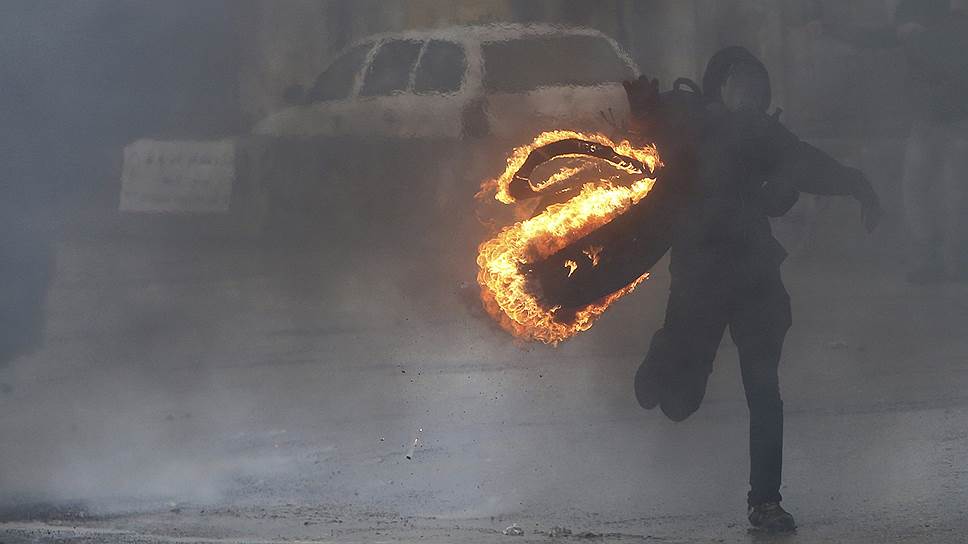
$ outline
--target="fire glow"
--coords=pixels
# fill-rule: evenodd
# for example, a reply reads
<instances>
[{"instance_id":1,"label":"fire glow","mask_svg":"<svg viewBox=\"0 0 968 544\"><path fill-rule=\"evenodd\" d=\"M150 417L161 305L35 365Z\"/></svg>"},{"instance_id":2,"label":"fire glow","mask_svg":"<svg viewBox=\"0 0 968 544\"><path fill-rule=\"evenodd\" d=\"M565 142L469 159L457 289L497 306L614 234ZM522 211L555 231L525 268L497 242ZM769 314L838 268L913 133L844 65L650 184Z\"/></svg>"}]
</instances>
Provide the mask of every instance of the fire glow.
<instances>
[{"instance_id":1,"label":"fire glow","mask_svg":"<svg viewBox=\"0 0 968 544\"><path fill-rule=\"evenodd\" d=\"M565 202L552 204L535 216L504 227L496 236L480 245L477 260L482 302L488 313L505 329L516 337L525 340L556 344L590 328L598 317L614 302L631 291L649 276L647 272L625 287L577 311L560 312L561 307L544 305L539 285L523 272L523 268L548 257L619 216L645 197L655 183L655 177L642 177L622 186L609 180L583 184L577 194ZM508 190L512 179L533 149L565 139L581 139L612 147L616 152L640 160L654 173L662 164L655 146L636 148L627 141L616 143L601 134L588 134L566 131L540 133L530 144L514 149L507 161L507 167L501 176L482 185L482 193L493 191L497 201L510 205L516 202ZM568 261L569 277L581 266L597 266L604 248L591 246L585 252L587 262ZM539 192L569 180L576 172L574 168L561 170L533 189Z\"/></svg>"}]
</instances>

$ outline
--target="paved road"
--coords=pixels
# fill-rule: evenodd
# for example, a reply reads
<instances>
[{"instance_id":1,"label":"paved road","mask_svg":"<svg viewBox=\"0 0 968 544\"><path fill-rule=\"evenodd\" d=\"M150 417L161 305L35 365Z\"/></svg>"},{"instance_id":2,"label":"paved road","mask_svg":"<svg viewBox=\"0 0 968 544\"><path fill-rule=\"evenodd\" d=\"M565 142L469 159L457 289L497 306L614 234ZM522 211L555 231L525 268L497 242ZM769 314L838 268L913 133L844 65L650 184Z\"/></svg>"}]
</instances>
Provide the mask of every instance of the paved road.
<instances>
[{"instance_id":1,"label":"paved road","mask_svg":"<svg viewBox=\"0 0 968 544\"><path fill-rule=\"evenodd\" d=\"M607 315L590 333L556 349L516 345L460 304L460 285L426 283L418 264L383 261L379 254L352 258L335 269L324 253L233 250L194 253L76 244L60 249L57 281L51 294L48 348L1 371L0 464L3 504L0 542L245 542L308 541L361 542L546 541L553 527L566 527L575 541L759 542L765 537L747 532L744 515L747 422L735 351L725 340L703 408L686 423L674 424L635 406L630 380L660 319L668 280L662 273ZM781 372L788 417L784 504L797 515L801 529L782 542L963 542L968 530L968 336L968 286L910 288L886 271L842 272L834 265L807 268L792 261L786 271L796 313ZM499 531L516 522L525 532L523 537L504 537Z\"/></svg>"}]
</instances>

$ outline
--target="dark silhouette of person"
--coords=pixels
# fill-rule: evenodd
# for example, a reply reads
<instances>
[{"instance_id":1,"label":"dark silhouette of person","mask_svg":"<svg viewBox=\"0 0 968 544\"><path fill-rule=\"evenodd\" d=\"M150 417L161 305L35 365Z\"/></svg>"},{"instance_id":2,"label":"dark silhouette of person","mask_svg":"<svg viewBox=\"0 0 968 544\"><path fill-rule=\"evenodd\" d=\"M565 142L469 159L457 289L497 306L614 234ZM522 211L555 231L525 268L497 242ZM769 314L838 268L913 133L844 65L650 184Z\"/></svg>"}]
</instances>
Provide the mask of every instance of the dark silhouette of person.
<instances>
[{"instance_id":1,"label":"dark silhouette of person","mask_svg":"<svg viewBox=\"0 0 968 544\"><path fill-rule=\"evenodd\" d=\"M684 123L666 118L665 94L658 94L658 82L643 78L626 84L635 130L645 135L655 134L666 165L660 184L678 186L682 194L680 216L672 236L670 269L672 280L664 324L653 337L650 349L635 377L635 393L640 404L649 410L658 406L673 421L683 421L699 408L719 345L727 326L737 347L750 417L750 490L748 496L748 518L753 526L772 531L795 530L795 519L780 506L783 429L783 410L777 374L785 334L792 324L790 300L781 278L780 267L787 253L771 233L769 218L783 215L796 203L799 192L852 196L860 202L863 222L872 231L881 215L878 197L861 171L841 165L825 153L799 139L766 111L772 99L767 68L746 49L734 47L721 50L710 61L703 79L701 110L695 113L686 138L663 136Z\"/></svg>"},{"instance_id":2,"label":"dark silhouette of person","mask_svg":"<svg viewBox=\"0 0 968 544\"><path fill-rule=\"evenodd\" d=\"M906 223L911 245L908 280L913 283L927 283L950 279L968 281L968 253L964 249L968 240L968 108L968 58L964 53L968 46L968 16L952 9L950 0L902 0L895 9L893 26L865 27L849 25L827 18L819 10L811 27L829 36L860 48L902 48L908 61L907 96L913 118L904 159L903 195Z\"/></svg>"}]
</instances>

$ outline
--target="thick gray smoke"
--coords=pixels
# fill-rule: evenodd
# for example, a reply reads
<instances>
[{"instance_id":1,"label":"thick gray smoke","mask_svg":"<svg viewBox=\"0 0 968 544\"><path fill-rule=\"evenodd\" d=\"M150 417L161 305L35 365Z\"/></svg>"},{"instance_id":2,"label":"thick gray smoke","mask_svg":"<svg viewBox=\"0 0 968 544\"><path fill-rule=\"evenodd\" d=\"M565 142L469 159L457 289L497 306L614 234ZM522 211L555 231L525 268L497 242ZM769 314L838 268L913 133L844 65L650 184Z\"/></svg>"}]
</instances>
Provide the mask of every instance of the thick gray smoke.
<instances>
[{"instance_id":1,"label":"thick gray smoke","mask_svg":"<svg viewBox=\"0 0 968 544\"><path fill-rule=\"evenodd\" d=\"M761 57L771 73L774 107L797 134L869 175L888 214L880 230L868 237L853 200L806 197L774 229L791 254L783 268L795 314L780 370L787 420L785 492L804 518L825 519L830 509L851 509L868 521L885 512L905 527L917 514L904 509L915 503L927 510L964 499L966 491L950 465L965 452L964 284L913 286L903 282L907 244L901 183L911 108L905 93L905 57L899 50L859 49L819 30L815 18L855 25L889 25L892 2L762 2L753 0L428 2L215 0L54 2L22 0L0 5L0 155L3 165L0 211L0 518L15 518L38 503L77 503L107 511L151 509L160 504L227 505L327 504L445 519L507 516L609 532L608 523L684 519L702 531L744 509L747 474L747 412L735 347L726 335L701 411L680 425L637 407L631 380L662 320L670 281L665 259L642 287L616 305L591 331L557 348L519 343L495 325L477 305L474 253L489 231L474 218L477 186L503 168L504 152L531 136L522 128L498 132L528 114L575 109L579 99L554 95L533 107L514 96L453 108L445 92L408 96L401 106L375 92L366 107L319 122L310 99L327 65L370 35L488 23L545 24L555 32L578 25L614 40L639 72L660 78L665 90L677 76L698 79L710 54L727 45L743 45ZM232 143L230 204L216 211L123 208L151 205L124 195L125 147L136 142ZM567 65L577 73L623 61L601 40L608 62ZM462 128L433 134L451 109ZM485 134L467 134L476 113L485 117ZM429 113L403 129L411 111ZM417 70L402 87L420 85ZM297 133L317 121L323 131Z\"/></svg>"}]
</instances>

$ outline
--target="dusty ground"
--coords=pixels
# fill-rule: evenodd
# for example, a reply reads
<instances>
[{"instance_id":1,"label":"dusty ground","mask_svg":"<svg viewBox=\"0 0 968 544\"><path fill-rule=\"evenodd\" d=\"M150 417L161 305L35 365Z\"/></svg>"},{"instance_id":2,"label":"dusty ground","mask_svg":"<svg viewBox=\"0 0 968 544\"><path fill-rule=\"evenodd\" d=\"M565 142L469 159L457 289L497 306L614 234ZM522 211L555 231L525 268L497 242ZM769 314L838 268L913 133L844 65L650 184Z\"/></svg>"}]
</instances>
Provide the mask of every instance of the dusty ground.
<instances>
[{"instance_id":1,"label":"dusty ground","mask_svg":"<svg viewBox=\"0 0 968 544\"><path fill-rule=\"evenodd\" d=\"M745 520L747 418L734 348L725 339L703 408L680 425L638 408L631 393L631 378L661 317L668 278L662 273L611 312L590 333L558 348L516 346L461 305L456 283L428 288L416 263L395 265L391 281L379 254L356 257L334 269L327 253L238 250L165 252L154 248L75 243L58 250L58 280L51 293L48 347L0 371L0 478L3 503L0 542L436 542L546 542L556 526L558 540L605 542L963 542L968 531L968 341L968 286L950 285L915 288L903 284L892 269L845 273L837 263L819 267L789 262L785 272L796 309L781 374L787 411L784 503L799 519L799 533L778 540L747 532ZM500 531L516 523L524 536L503 536Z\"/></svg>"}]
</instances>

